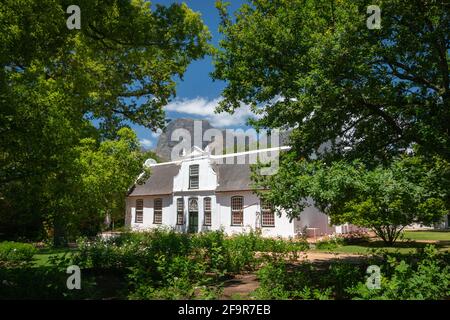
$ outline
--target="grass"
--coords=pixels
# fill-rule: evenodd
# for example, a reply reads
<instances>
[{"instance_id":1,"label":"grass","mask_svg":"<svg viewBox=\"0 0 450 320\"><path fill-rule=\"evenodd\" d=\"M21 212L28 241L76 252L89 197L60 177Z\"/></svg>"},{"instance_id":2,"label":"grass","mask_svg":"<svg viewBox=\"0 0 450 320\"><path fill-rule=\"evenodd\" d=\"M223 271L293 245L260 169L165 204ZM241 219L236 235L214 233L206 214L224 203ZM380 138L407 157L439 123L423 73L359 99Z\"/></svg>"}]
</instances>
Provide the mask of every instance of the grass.
<instances>
[{"instance_id":1,"label":"grass","mask_svg":"<svg viewBox=\"0 0 450 320\"><path fill-rule=\"evenodd\" d=\"M77 249L67 248L45 248L43 249L39 249L38 253L33 257L34 265L36 267L41 267L48 266L49 264L49 257L54 256L61 256L68 253L70 254L72 252Z\"/></svg>"},{"instance_id":2,"label":"grass","mask_svg":"<svg viewBox=\"0 0 450 320\"><path fill-rule=\"evenodd\" d=\"M355 245L342 245L335 248L315 249L313 251L338 253L361 254L369 254L375 249L381 249L390 252L398 252L404 254L416 252L416 249L425 247L429 243L433 243L439 251L450 251L450 231L437 231L429 230L425 231L419 230L421 231L405 231L403 234L403 239L397 241L392 247L386 246L384 242L378 239L374 239Z\"/></svg>"},{"instance_id":3,"label":"grass","mask_svg":"<svg viewBox=\"0 0 450 320\"><path fill-rule=\"evenodd\" d=\"M405 254L415 252L416 248L425 247L423 246L414 246L402 247L400 246L388 247L383 244L379 244L374 242L368 242L367 245L363 244L359 245L344 245L331 250L320 249L316 251L327 252L343 253L358 254L367 254L371 253L373 249L381 249L385 250L389 252L397 252Z\"/></svg>"},{"instance_id":4,"label":"grass","mask_svg":"<svg viewBox=\"0 0 450 320\"><path fill-rule=\"evenodd\" d=\"M424 240L443 241L450 241L450 231L437 231L429 230L425 231L419 230L421 231L404 231L403 236L404 234L404 239L417 240Z\"/></svg>"}]
</instances>

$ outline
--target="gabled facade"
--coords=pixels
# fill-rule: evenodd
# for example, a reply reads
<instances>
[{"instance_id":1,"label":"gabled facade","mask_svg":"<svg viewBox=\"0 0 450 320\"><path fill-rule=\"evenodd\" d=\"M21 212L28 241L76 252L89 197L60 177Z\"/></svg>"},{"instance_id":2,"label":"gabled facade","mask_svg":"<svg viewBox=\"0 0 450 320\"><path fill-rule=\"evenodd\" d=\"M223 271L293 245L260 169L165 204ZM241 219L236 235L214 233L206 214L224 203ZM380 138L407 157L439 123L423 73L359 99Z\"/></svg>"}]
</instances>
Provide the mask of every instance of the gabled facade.
<instances>
[{"instance_id":1,"label":"gabled facade","mask_svg":"<svg viewBox=\"0 0 450 320\"><path fill-rule=\"evenodd\" d=\"M151 176L143 185L135 185L130 192L126 200L126 225L130 226L132 230L142 230L166 226L182 232L198 232L223 229L227 234L233 234L245 232L252 230L260 230L263 236L278 237L293 237L306 230L308 234L317 236L334 233L337 228L329 226L329 221L327 216L314 207L307 208L301 215L300 219L290 221L285 214L278 216L274 211L270 203L263 203L252 190L250 176L250 164L218 164L217 156L213 156L195 146L189 155L178 161L150 165L152 172Z\"/></svg>"}]
</instances>

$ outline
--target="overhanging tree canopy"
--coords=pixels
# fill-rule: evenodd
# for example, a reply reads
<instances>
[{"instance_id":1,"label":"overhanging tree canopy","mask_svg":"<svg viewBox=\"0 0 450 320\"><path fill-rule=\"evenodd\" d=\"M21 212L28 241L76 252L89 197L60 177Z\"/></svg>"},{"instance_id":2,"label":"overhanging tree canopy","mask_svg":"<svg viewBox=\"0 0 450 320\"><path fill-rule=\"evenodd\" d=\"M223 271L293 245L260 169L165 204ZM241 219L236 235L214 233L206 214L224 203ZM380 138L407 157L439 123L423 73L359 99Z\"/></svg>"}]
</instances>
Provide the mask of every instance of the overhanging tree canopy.
<instances>
[{"instance_id":1,"label":"overhanging tree canopy","mask_svg":"<svg viewBox=\"0 0 450 320\"><path fill-rule=\"evenodd\" d=\"M430 223L439 219L445 212L443 205L450 207L448 168L450 157L450 89L449 81L450 13L448 2L419 0L408 1L390 0L377 2L362 0L353 1L321 0L250 0L232 16L227 12L226 5L220 1L217 6L222 17L221 30L223 38L215 55L214 78L227 81L219 109L232 112L243 102L252 106L254 111L262 115L261 119L253 121L254 126L291 129L290 142L293 150L281 161L279 173L272 177L255 176L256 184L271 188L266 195L274 204L285 208L291 217L298 216L306 204L303 199L310 196L336 223L351 222L385 231L377 233L389 242L395 240L400 226L413 222ZM376 4L381 8L381 29L367 29L367 6ZM405 175L392 173L408 152L413 154L417 166L404 167ZM392 188L384 188L383 179L391 182ZM420 179L408 173L423 168L417 174ZM362 169L354 169L353 160L360 164ZM432 174L434 183L424 183ZM419 165L422 161L429 162L428 166Z\"/></svg>"},{"instance_id":2,"label":"overhanging tree canopy","mask_svg":"<svg viewBox=\"0 0 450 320\"><path fill-rule=\"evenodd\" d=\"M4 0L0 4L0 105L0 218L13 216L19 224L14 232L28 236L45 218L57 229L68 223L64 218L73 213L82 214L79 201L85 172L80 170L77 159L90 153L96 153L102 140L117 141L118 130L130 122L155 130L165 124L163 107L175 94L175 81L183 75L189 63L209 53L209 32L198 14L189 9L185 4L152 7L150 1L138 0L121 1L81 0L76 3L81 8L81 29L68 30L66 8L74 3L64 0ZM134 163L121 171L129 176L116 185L122 189L133 182L138 166ZM110 199L110 189L99 188L103 197ZM100 170L94 171L95 180L103 179ZM84 139L94 139L88 149ZM116 153L111 161L121 157ZM109 166L101 161L98 166ZM126 189L119 200L123 201Z\"/></svg>"},{"instance_id":3,"label":"overhanging tree canopy","mask_svg":"<svg viewBox=\"0 0 450 320\"><path fill-rule=\"evenodd\" d=\"M426 152L450 159L450 87L449 80L450 18L448 2L419 0L409 1L390 0L381 2L381 29L367 29L367 5L377 4L372 1L286 0L251 0L232 17L226 11L226 6L220 2L218 6L222 16L221 30L224 38L216 55L214 78L227 81L220 109L231 111L239 107L239 101L251 104L265 116L257 124L262 126L295 128L292 135L293 145L299 155L309 155L324 142L333 141L333 148L321 156L337 158L358 158L387 160L416 143ZM350 146L352 151L342 151Z\"/></svg>"}]
</instances>

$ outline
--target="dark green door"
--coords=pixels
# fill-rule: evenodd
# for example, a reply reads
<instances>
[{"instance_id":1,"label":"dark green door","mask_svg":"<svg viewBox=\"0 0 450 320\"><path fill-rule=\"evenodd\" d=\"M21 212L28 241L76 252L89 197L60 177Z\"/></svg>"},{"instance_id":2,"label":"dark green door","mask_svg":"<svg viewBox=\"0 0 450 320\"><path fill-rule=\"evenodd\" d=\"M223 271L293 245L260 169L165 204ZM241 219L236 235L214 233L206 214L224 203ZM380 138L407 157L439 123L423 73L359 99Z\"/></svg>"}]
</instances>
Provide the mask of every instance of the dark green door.
<instances>
[{"instance_id":1,"label":"dark green door","mask_svg":"<svg viewBox=\"0 0 450 320\"><path fill-rule=\"evenodd\" d=\"M189 213L189 217L188 232L190 233L194 233L198 232L198 212L191 212Z\"/></svg>"},{"instance_id":2,"label":"dark green door","mask_svg":"<svg viewBox=\"0 0 450 320\"><path fill-rule=\"evenodd\" d=\"M189 214L188 223L188 232L190 233L194 233L198 232L198 200L195 196L194 198L190 198L188 202L188 210Z\"/></svg>"}]
</instances>

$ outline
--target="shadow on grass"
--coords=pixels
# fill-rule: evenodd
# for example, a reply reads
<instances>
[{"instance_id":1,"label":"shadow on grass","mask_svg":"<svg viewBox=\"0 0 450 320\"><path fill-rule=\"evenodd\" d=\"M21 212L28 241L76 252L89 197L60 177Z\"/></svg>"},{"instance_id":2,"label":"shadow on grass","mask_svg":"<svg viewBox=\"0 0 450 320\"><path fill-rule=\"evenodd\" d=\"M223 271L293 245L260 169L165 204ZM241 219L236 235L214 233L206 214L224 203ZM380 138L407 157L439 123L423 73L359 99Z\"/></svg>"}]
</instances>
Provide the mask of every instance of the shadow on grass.
<instances>
[{"instance_id":1,"label":"shadow on grass","mask_svg":"<svg viewBox=\"0 0 450 320\"><path fill-rule=\"evenodd\" d=\"M445 240L437 241L432 243L420 242L408 240L398 241L391 245L390 246L384 242L380 240L373 240L371 241L361 242L356 245L358 246L375 249L384 248L393 249L397 248L402 249L421 249L425 247L430 244L434 245L438 249L446 247L450 247L450 241Z\"/></svg>"},{"instance_id":2,"label":"shadow on grass","mask_svg":"<svg viewBox=\"0 0 450 320\"><path fill-rule=\"evenodd\" d=\"M52 266L36 266L26 265L6 268L0 268L0 278L2 281L0 284L0 300L26 300L30 299L45 300L49 299L54 300L64 299L68 300L77 299L87 299L114 300L127 298L128 287L127 274L125 270L104 270L82 269L81 274L81 290L69 290L66 284L69 276L66 272L65 268L59 268Z\"/></svg>"},{"instance_id":3,"label":"shadow on grass","mask_svg":"<svg viewBox=\"0 0 450 320\"><path fill-rule=\"evenodd\" d=\"M54 254L67 253L77 251L77 248L63 247L59 247L61 248L39 248L37 252L37 254Z\"/></svg>"}]
</instances>

